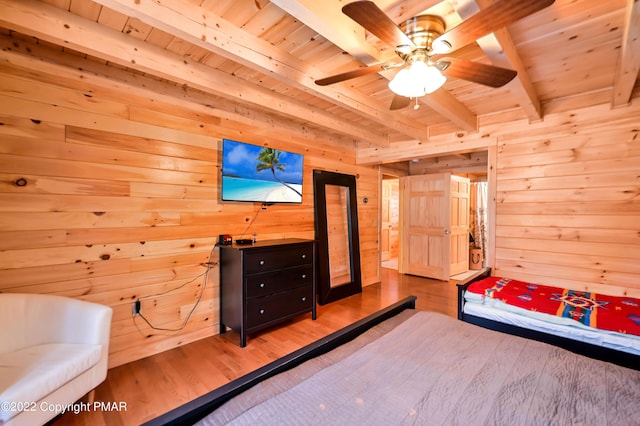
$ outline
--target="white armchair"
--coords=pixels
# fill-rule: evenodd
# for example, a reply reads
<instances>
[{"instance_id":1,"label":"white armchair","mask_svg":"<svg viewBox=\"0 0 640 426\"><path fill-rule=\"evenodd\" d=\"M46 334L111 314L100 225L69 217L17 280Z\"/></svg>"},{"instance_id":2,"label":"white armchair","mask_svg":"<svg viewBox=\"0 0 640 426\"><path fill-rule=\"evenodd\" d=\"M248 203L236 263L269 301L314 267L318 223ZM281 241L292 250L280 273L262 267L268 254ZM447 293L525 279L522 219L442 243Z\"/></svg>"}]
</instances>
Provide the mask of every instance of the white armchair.
<instances>
[{"instance_id":1,"label":"white armchair","mask_svg":"<svg viewBox=\"0 0 640 426\"><path fill-rule=\"evenodd\" d=\"M0 426L35 425L45 423L90 392L106 378L112 309L106 306L59 296L35 294L0 293Z\"/></svg>"}]
</instances>

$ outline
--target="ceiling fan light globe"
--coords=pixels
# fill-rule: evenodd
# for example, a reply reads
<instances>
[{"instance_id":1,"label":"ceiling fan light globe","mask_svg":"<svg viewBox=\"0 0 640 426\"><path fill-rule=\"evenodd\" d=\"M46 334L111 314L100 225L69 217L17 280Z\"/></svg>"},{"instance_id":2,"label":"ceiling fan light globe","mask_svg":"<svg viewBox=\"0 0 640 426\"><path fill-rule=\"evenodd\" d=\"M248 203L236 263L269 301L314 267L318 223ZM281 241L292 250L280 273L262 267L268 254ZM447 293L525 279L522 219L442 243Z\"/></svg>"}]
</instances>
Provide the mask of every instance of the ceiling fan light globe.
<instances>
[{"instance_id":1,"label":"ceiling fan light globe","mask_svg":"<svg viewBox=\"0 0 640 426\"><path fill-rule=\"evenodd\" d=\"M388 86L396 95L412 98L420 97L426 95L420 83L416 84L415 78L410 69L405 68L399 71L393 79L389 82Z\"/></svg>"},{"instance_id":2,"label":"ceiling fan light globe","mask_svg":"<svg viewBox=\"0 0 640 426\"><path fill-rule=\"evenodd\" d=\"M418 61L413 62L409 68L409 70L415 78L419 78L428 70L429 66L423 61L418 60Z\"/></svg>"},{"instance_id":3,"label":"ceiling fan light globe","mask_svg":"<svg viewBox=\"0 0 640 426\"><path fill-rule=\"evenodd\" d=\"M446 77L434 66L428 65L420 61L420 65L415 68L416 75L415 79L419 82L425 94L429 94L440 88L446 81ZM418 64L419 63L412 64L412 69Z\"/></svg>"},{"instance_id":4,"label":"ceiling fan light globe","mask_svg":"<svg viewBox=\"0 0 640 426\"><path fill-rule=\"evenodd\" d=\"M415 61L409 68L401 69L389 83L389 87L395 94L411 98L417 98L433 92L438 89L446 82L446 78L437 68L422 61Z\"/></svg>"},{"instance_id":5,"label":"ceiling fan light globe","mask_svg":"<svg viewBox=\"0 0 640 426\"><path fill-rule=\"evenodd\" d=\"M408 55L410 54L412 50L412 46L408 45L400 45L396 47L396 52L401 56Z\"/></svg>"},{"instance_id":6,"label":"ceiling fan light globe","mask_svg":"<svg viewBox=\"0 0 640 426\"><path fill-rule=\"evenodd\" d=\"M450 43L445 40L441 40L437 39L432 43L432 54L442 54L450 52L452 47Z\"/></svg>"}]
</instances>

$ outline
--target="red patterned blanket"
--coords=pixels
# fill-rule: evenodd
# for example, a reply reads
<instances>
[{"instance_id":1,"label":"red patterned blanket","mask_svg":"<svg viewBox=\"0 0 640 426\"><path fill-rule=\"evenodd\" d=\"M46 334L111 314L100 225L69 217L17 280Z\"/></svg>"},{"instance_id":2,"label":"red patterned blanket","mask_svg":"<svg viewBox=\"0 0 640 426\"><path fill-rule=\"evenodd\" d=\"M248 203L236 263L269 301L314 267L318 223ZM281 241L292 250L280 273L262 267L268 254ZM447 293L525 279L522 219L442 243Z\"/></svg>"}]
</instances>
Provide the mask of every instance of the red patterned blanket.
<instances>
[{"instance_id":1,"label":"red patterned blanket","mask_svg":"<svg viewBox=\"0 0 640 426\"><path fill-rule=\"evenodd\" d=\"M590 327L622 333L640 336L640 300L628 297L619 297L565 289L537 284L523 282L506 278L490 277L473 283L469 286L468 291L482 296L502 301L504 303L531 311L535 311L572 319Z\"/></svg>"}]
</instances>

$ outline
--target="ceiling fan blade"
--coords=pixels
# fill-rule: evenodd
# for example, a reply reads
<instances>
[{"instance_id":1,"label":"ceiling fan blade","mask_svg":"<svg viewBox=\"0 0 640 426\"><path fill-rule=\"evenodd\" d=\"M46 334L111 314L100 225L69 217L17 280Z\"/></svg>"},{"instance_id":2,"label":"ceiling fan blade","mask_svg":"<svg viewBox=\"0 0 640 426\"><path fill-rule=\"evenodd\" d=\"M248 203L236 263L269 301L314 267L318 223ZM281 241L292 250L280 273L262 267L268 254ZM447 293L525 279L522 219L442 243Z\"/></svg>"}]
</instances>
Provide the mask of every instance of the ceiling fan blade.
<instances>
[{"instance_id":1,"label":"ceiling fan blade","mask_svg":"<svg viewBox=\"0 0 640 426\"><path fill-rule=\"evenodd\" d=\"M373 1L356 1L345 5L342 9L343 13L359 24L384 42L394 47L402 46L415 47L411 39L403 32L400 29Z\"/></svg>"},{"instance_id":2,"label":"ceiling fan blade","mask_svg":"<svg viewBox=\"0 0 640 426\"><path fill-rule=\"evenodd\" d=\"M402 109L406 107L411 103L411 99L410 98L398 95L394 95L390 106L390 110L393 110L391 111Z\"/></svg>"},{"instance_id":3,"label":"ceiling fan blade","mask_svg":"<svg viewBox=\"0 0 640 426\"><path fill-rule=\"evenodd\" d=\"M503 86L512 80L517 74L515 70L508 69L457 58L448 57L440 59L436 63L436 67L441 70L444 75L477 83L496 88Z\"/></svg>"},{"instance_id":4,"label":"ceiling fan blade","mask_svg":"<svg viewBox=\"0 0 640 426\"><path fill-rule=\"evenodd\" d=\"M399 67L404 65L404 63L384 63L380 64L374 65L367 67L359 68L324 78L316 80L315 82L317 85L324 86L348 80L354 78L387 70L393 68Z\"/></svg>"},{"instance_id":5,"label":"ceiling fan blade","mask_svg":"<svg viewBox=\"0 0 640 426\"><path fill-rule=\"evenodd\" d=\"M447 52L451 52L463 47L486 35L547 7L554 3L554 0L499 0L478 12L438 37L434 42L434 47L437 53L446 53L440 46L444 43L452 47Z\"/></svg>"}]
</instances>

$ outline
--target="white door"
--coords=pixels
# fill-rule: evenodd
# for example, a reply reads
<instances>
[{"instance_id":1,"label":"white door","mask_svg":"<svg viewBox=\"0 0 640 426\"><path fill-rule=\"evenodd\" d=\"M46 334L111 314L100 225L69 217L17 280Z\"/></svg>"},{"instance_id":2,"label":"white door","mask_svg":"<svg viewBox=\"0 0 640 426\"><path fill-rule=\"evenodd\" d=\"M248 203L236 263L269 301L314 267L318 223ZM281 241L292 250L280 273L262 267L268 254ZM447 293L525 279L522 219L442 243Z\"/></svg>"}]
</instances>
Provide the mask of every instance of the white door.
<instances>
[{"instance_id":1,"label":"white door","mask_svg":"<svg viewBox=\"0 0 640 426\"><path fill-rule=\"evenodd\" d=\"M410 176L400 178L401 234L399 265L399 272L444 280L448 280L450 275L450 255L451 237L450 233L451 201L451 173Z\"/></svg>"}]
</instances>

